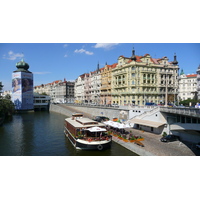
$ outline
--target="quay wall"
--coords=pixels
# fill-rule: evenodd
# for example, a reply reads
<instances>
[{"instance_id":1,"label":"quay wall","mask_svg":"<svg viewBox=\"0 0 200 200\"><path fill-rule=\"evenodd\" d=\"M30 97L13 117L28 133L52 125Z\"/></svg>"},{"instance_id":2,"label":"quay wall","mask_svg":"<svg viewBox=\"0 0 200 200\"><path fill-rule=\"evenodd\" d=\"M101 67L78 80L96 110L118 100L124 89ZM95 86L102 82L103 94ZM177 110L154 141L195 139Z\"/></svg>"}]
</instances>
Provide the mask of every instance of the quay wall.
<instances>
[{"instance_id":1,"label":"quay wall","mask_svg":"<svg viewBox=\"0 0 200 200\"><path fill-rule=\"evenodd\" d=\"M50 104L49 110L50 112L54 112L65 115L70 117L72 114L74 112L66 108L64 110L63 107L57 106L59 105Z\"/></svg>"},{"instance_id":2,"label":"quay wall","mask_svg":"<svg viewBox=\"0 0 200 200\"><path fill-rule=\"evenodd\" d=\"M56 104L51 104L50 107L49 111L51 111L59 113L67 116L71 116L75 111L80 112L84 112L82 113L87 114L88 117L92 118L96 116L105 116L111 119L111 120L114 118L123 119L124 115L127 119L128 118L129 112L129 110L123 110L115 108L109 108L103 107L105 108L95 107L88 107L78 106L70 105L60 104L54 105ZM125 112L125 116L124 114L120 114L121 111Z\"/></svg>"}]
</instances>

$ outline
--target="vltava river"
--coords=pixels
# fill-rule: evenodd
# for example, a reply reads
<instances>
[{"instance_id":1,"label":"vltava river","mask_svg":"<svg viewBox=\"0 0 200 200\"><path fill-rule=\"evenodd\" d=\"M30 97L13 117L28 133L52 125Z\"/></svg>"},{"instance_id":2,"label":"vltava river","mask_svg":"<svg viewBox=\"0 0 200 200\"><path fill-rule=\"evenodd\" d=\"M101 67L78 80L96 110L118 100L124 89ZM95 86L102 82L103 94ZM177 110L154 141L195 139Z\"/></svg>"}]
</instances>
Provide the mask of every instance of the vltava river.
<instances>
[{"instance_id":1,"label":"vltava river","mask_svg":"<svg viewBox=\"0 0 200 200\"><path fill-rule=\"evenodd\" d=\"M3 124L0 128L0 155L3 156L135 156L137 155L114 142L113 141L111 149L102 151L86 151L76 150L68 140L64 133L64 119L67 117L53 112L34 112L26 114L18 114L14 115L12 121Z\"/></svg>"}]
</instances>

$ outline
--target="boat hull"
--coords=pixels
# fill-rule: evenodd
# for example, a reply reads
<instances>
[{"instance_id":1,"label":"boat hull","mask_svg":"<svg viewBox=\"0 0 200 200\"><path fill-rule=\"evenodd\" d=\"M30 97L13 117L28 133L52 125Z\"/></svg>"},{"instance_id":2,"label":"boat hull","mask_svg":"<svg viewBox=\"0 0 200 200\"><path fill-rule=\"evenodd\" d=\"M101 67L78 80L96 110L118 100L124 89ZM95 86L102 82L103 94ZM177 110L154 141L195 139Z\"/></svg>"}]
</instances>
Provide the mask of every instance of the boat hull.
<instances>
[{"instance_id":1,"label":"boat hull","mask_svg":"<svg viewBox=\"0 0 200 200\"><path fill-rule=\"evenodd\" d=\"M65 129L65 134L66 136L75 148L81 150L98 150L100 151L111 148L112 140L112 138L108 139L110 140L95 141L91 141L91 142L79 139L74 138L70 132L66 130Z\"/></svg>"}]
</instances>

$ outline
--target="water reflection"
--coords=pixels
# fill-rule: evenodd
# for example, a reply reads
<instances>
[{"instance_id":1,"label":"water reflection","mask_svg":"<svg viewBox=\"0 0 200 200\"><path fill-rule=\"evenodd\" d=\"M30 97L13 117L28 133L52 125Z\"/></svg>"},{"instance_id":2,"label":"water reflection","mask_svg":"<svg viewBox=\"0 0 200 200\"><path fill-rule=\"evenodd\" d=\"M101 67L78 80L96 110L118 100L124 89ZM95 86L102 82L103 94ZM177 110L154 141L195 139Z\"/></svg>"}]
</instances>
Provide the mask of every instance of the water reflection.
<instances>
[{"instance_id":1,"label":"water reflection","mask_svg":"<svg viewBox=\"0 0 200 200\"><path fill-rule=\"evenodd\" d=\"M0 155L3 156L60 156L133 156L137 155L114 142L113 141L111 149L102 151L86 151L76 150L65 136L64 131L64 120L66 116L51 112L52 113L44 112L32 112L34 113L22 114L14 115L12 121L7 123L0 127Z\"/></svg>"}]
</instances>

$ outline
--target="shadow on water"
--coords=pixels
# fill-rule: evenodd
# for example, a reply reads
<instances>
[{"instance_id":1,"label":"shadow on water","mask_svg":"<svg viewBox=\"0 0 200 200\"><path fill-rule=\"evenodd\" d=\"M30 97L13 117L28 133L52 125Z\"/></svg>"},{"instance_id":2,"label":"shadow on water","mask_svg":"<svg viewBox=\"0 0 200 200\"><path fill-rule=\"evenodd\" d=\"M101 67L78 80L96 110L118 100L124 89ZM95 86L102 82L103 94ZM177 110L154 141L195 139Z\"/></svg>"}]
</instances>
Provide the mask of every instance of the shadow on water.
<instances>
[{"instance_id":1,"label":"shadow on water","mask_svg":"<svg viewBox=\"0 0 200 200\"><path fill-rule=\"evenodd\" d=\"M139 156L133 152L132 152L121 146L113 141L110 149L106 149L101 151L95 150L78 150L74 148L74 147L68 139L67 137L66 140L66 145L67 147L70 151L73 157L74 156Z\"/></svg>"}]
</instances>

